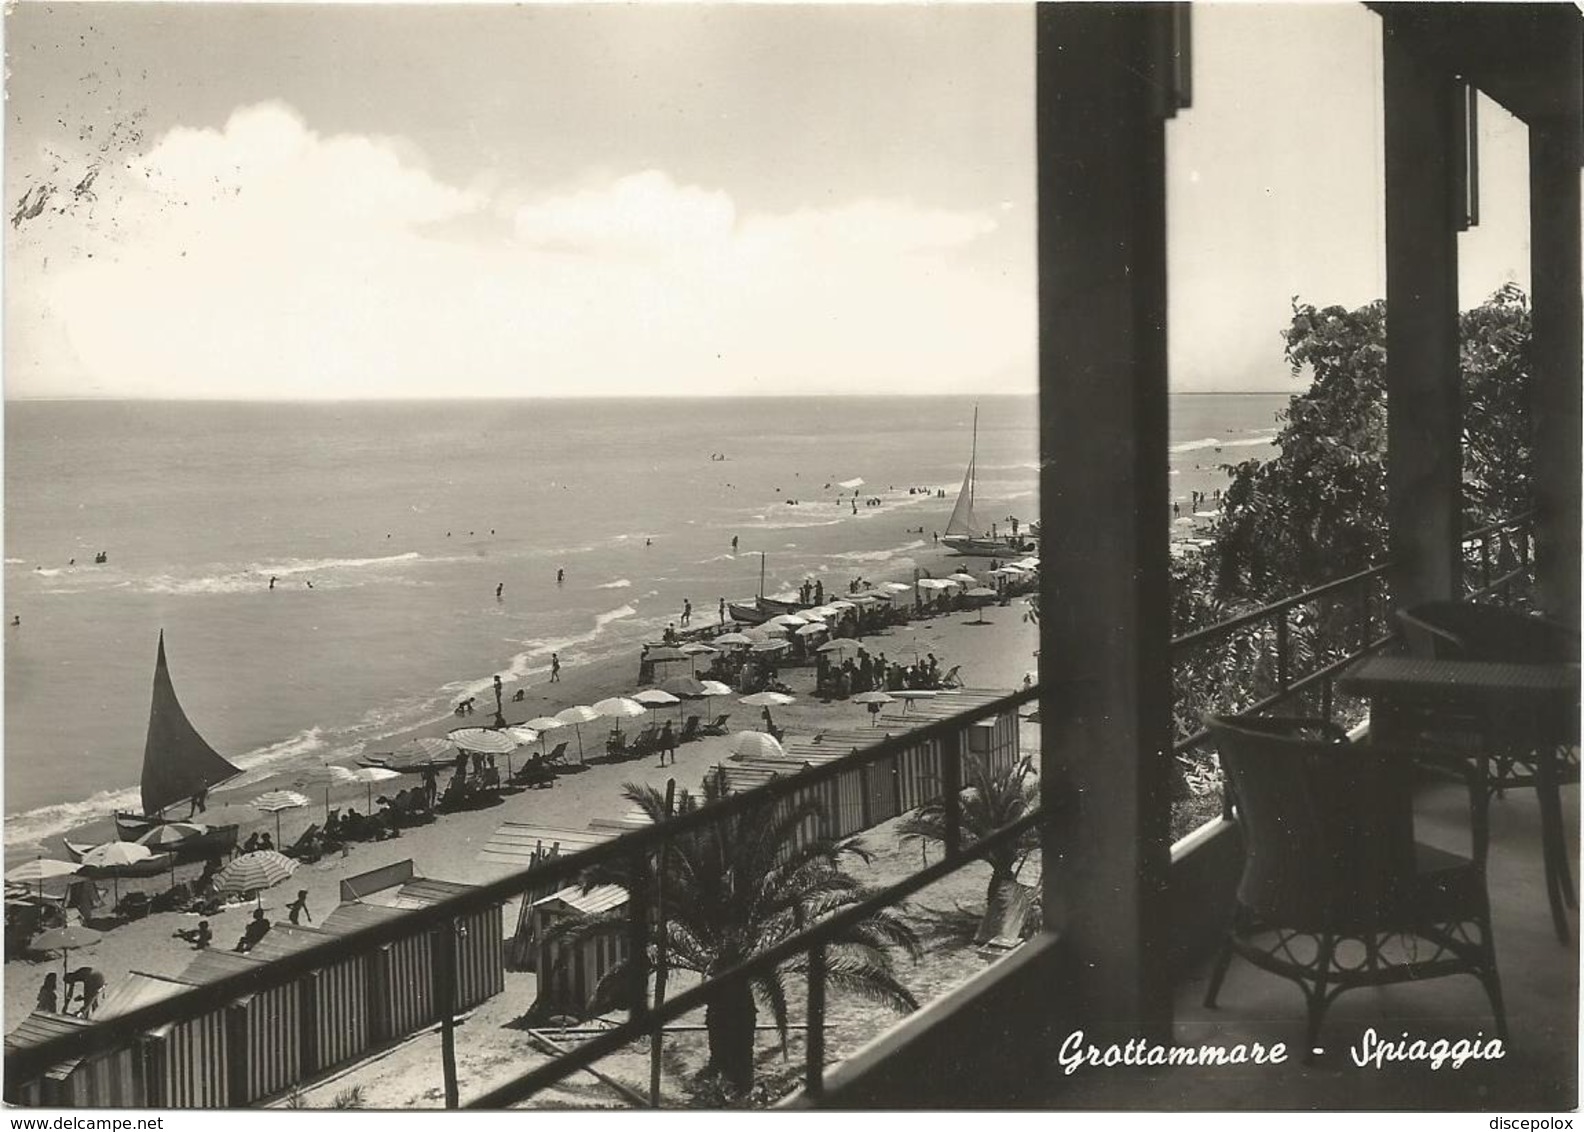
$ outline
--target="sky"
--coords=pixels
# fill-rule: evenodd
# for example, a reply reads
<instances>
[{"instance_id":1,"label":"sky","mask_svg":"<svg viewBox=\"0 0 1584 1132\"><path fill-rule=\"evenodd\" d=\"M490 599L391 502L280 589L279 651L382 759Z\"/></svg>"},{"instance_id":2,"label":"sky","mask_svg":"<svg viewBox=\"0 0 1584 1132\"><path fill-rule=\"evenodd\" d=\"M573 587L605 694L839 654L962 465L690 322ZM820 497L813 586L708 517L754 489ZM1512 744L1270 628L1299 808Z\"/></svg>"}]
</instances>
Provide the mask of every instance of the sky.
<instances>
[{"instance_id":1,"label":"sky","mask_svg":"<svg viewBox=\"0 0 1584 1132\"><path fill-rule=\"evenodd\" d=\"M546 6L28 3L7 13L5 385L6 397L346 398L1033 392L1037 373L1033 9L1019 4ZM1171 379L1180 391L1284 388L1279 335L1292 299L1358 304L1381 294L1379 20L1357 4L1195 6L1195 105L1168 128ZM1482 117L1484 224L1462 243L1465 303L1527 274L1523 130L1494 107Z\"/></svg>"}]
</instances>

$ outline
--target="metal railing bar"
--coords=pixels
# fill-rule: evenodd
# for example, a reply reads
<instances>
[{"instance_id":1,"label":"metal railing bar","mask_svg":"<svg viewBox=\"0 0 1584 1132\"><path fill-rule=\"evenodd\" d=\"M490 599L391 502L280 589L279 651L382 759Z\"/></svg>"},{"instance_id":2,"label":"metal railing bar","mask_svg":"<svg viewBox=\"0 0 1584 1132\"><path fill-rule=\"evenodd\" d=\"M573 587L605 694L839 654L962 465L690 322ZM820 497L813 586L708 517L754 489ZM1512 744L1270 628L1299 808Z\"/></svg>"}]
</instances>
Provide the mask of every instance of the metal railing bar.
<instances>
[{"instance_id":1,"label":"metal railing bar","mask_svg":"<svg viewBox=\"0 0 1584 1132\"><path fill-rule=\"evenodd\" d=\"M1038 685L974 706L901 735L889 737L843 757L726 798L698 810L573 853L554 857L512 874L453 895L385 923L372 924L262 965L260 970L233 973L78 1031L53 1037L37 1045L7 1052L4 1062L6 1073L13 1081L33 1080L61 1061L109 1050L159 1026L193 1018L223 1007L235 999L286 985L309 973L370 952L382 946L424 934L441 923L470 916L543 884L570 884L589 869L630 855L655 850L664 842L703 830L723 820L797 795L860 766L868 766L905 751L951 735L978 720L1004 714L1038 698Z\"/></svg>"},{"instance_id":2,"label":"metal railing bar","mask_svg":"<svg viewBox=\"0 0 1584 1132\"><path fill-rule=\"evenodd\" d=\"M1249 714L1264 711L1306 690L1318 681L1324 680L1357 661L1390 643L1395 638L1392 633L1377 638L1363 648L1354 651L1308 674L1289 686L1246 707L1237 709L1237 714ZM1203 728L1189 736L1174 743L1172 749L1174 755L1185 753L1189 750L1202 744L1210 738L1209 728Z\"/></svg>"},{"instance_id":3,"label":"metal railing bar","mask_svg":"<svg viewBox=\"0 0 1584 1132\"><path fill-rule=\"evenodd\" d=\"M469 1100L463 1107L491 1109L509 1107L622 1047L649 1030L706 1005L720 985L744 982L818 945L824 945L839 932L883 909L888 908L1043 823L1051 813L1043 808L1031 812L964 848L956 858L941 860L787 938L730 969L686 990L650 1013L643 1024L626 1021L590 1039L564 1057L538 1067L523 1076Z\"/></svg>"},{"instance_id":4,"label":"metal railing bar","mask_svg":"<svg viewBox=\"0 0 1584 1132\"><path fill-rule=\"evenodd\" d=\"M1176 652L1221 638L1236 630L1290 609L1382 575L1392 568L1390 563L1383 563L1280 600L1173 639L1170 643L1171 651Z\"/></svg>"}]
</instances>

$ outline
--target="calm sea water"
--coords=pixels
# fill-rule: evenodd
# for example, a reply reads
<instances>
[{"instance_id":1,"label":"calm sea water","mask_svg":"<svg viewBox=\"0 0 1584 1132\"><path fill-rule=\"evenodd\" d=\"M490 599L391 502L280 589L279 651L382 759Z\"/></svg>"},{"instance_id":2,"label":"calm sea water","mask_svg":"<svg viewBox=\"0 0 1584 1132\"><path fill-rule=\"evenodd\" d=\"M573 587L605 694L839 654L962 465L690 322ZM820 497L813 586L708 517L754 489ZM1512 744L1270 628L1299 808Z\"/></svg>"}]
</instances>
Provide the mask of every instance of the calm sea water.
<instances>
[{"instance_id":1,"label":"calm sea water","mask_svg":"<svg viewBox=\"0 0 1584 1132\"><path fill-rule=\"evenodd\" d=\"M13 848L135 802L157 633L164 629L174 682L190 718L215 748L245 767L277 769L302 758L350 757L378 738L444 715L459 695L546 673L552 650L568 665L632 649L674 619L689 598L699 619L714 620L717 600L752 596L766 551L768 593L816 573L837 589L858 573L878 578L941 561L928 535L945 524L969 453L973 400L878 398L299 405L160 403L13 403L6 408L5 591L5 668L5 841ZM1282 396L1182 396L1173 401L1174 495L1220 482L1219 463L1264 453ZM1037 438L1033 398L980 401L978 511L983 518L1037 517ZM838 505L836 482L859 476L884 506ZM912 486L946 489L947 499L907 492Z\"/></svg>"}]
</instances>

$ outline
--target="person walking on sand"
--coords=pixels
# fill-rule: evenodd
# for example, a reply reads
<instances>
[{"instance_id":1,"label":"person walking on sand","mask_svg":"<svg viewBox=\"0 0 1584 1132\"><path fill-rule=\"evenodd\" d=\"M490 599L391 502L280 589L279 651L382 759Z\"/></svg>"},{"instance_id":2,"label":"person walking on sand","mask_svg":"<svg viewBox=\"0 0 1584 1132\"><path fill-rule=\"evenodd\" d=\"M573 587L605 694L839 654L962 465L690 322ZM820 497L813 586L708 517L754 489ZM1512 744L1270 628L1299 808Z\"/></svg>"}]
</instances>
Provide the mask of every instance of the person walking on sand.
<instances>
[{"instance_id":1,"label":"person walking on sand","mask_svg":"<svg viewBox=\"0 0 1584 1132\"><path fill-rule=\"evenodd\" d=\"M58 1005L57 977L56 973L50 971L46 976L39 990L36 1002L35 1011L47 1013L58 1013Z\"/></svg>"},{"instance_id":2,"label":"person walking on sand","mask_svg":"<svg viewBox=\"0 0 1584 1132\"><path fill-rule=\"evenodd\" d=\"M683 610L681 616L681 624L685 626L689 625L691 616L691 603L690 599L685 599Z\"/></svg>"},{"instance_id":3,"label":"person walking on sand","mask_svg":"<svg viewBox=\"0 0 1584 1132\"><path fill-rule=\"evenodd\" d=\"M289 918L289 922L294 926L299 924L299 917L306 915L309 922L313 923L313 918L308 908L308 890L299 890L295 901L291 902L286 908Z\"/></svg>"},{"instance_id":4,"label":"person walking on sand","mask_svg":"<svg viewBox=\"0 0 1584 1132\"><path fill-rule=\"evenodd\" d=\"M727 619L726 612L726 604L723 596L719 600L719 605L718 610L720 623L724 625Z\"/></svg>"},{"instance_id":5,"label":"person walking on sand","mask_svg":"<svg viewBox=\"0 0 1584 1132\"><path fill-rule=\"evenodd\" d=\"M550 682L559 682L561 678L560 673L561 665L557 653L553 652L551 659L551 671Z\"/></svg>"}]
</instances>

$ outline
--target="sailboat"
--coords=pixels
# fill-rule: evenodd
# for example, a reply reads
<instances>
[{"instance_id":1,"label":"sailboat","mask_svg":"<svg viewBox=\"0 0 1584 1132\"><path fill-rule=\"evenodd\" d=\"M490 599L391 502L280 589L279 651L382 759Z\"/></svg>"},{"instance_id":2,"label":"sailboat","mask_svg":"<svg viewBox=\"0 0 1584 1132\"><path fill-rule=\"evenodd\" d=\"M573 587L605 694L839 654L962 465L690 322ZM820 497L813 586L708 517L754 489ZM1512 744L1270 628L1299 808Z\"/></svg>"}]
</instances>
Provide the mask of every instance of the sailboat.
<instances>
[{"instance_id":1,"label":"sailboat","mask_svg":"<svg viewBox=\"0 0 1584 1132\"><path fill-rule=\"evenodd\" d=\"M114 819L120 840L138 840L173 820L201 822L201 816L177 819L164 817L164 811L242 773L240 769L215 752L188 720L176 696L169 672L161 631L156 660L141 782L142 815L117 811ZM181 854L195 856L230 850L236 843L237 825L214 826L180 843Z\"/></svg>"},{"instance_id":2,"label":"sailboat","mask_svg":"<svg viewBox=\"0 0 1584 1132\"><path fill-rule=\"evenodd\" d=\"M970 459L955 506L940 541L961 555L981 557L1000 557L1025 553L1035 549L1035 545L1031 540L1013 535L991 536L985 531L974 514L974 497L976 470L977 428L977 405L974 412L973 436Z\"/></svg>"},{"instance_id":3,"label":"sailboat","mask_svg":"<svg viewBox=\"0 0 1584 1132\"><path fill-rule=\"evenodd\" d=\"M799 594L791 592L767 597L764 593L765 554L761 551L761 567L758 593L752 603L734 601L728 603L728 614L734 621L750 624L759 624L774 616L795 611L803 606Z\"/></svg>"}]
</instances>

